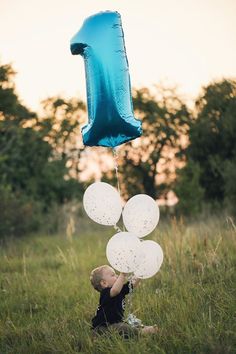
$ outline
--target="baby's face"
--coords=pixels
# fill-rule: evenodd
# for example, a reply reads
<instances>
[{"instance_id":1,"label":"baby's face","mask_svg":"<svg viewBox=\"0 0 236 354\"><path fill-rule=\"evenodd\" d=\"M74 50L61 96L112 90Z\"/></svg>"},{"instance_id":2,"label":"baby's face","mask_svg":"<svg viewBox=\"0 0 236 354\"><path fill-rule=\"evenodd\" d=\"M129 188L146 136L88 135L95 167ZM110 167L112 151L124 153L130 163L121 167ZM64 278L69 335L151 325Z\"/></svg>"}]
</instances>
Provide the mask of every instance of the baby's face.
<instances>
[{"instance_id":1,"label":"baby's face","mask_svg":"<svg viewBox=\"0 0 236 354\"><path fill-rule=\"evenodd\" d=\"M101 282L102 287L106 288L107 287L112 287L114 284L118 276L115 272L113 268L109 267L107 267L107 268L103 270L103 278Z\"/></svg>"}]
</instances>

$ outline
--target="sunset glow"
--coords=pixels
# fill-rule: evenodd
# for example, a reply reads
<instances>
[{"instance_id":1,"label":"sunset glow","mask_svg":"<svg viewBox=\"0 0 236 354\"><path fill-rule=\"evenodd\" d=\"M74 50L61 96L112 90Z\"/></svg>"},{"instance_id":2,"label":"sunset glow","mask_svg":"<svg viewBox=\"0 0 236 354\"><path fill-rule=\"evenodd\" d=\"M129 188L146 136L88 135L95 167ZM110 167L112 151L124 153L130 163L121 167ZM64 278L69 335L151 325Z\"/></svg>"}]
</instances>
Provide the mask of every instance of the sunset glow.
<instances>
[{"instance_id":1,"label":"sunset glow","mask_svg":"<svg viewBox=\"0 0 236 354\"><path fill-rule=\"evenodd\" d=\"M235 44L236 32L235 18L236 4L235 0L206 0L192 1L186 0L174 1L144 0L129 2L125 1L111 0L92 1L70 0L65 2L26 0L1 0L0 5L0 59L2 63L12 63L17 73L16 82L17 90L24 103L33 109L38 110L39 102L47 97L60 94L65 97L78 97L86 99L84 65L81 57L71 55L69 48L70 39L80 28L85 18L97 12L107 10L115 10L121 13L130 70L131 82L133 87L151 86L163 81L178 85L180 91L190 100L199 94L201 86L207 84L214 79L236 76L236 48Z\"/></svg>"}]
</instances>

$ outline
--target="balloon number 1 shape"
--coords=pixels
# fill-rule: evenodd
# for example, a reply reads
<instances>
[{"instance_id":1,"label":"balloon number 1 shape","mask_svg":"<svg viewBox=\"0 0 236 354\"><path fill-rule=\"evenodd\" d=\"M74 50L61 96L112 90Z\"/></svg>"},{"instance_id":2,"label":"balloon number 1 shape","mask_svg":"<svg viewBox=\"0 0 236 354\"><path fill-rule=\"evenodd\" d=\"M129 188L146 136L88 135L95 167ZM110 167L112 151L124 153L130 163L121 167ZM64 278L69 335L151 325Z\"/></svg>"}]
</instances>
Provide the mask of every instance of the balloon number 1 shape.
<instances>
[{"instance_id":1,"label":"balloon number 1 shape","mask_svg":"<svg viewBox=\"0 0 236 354\"><path fill-rule=\"evenodd\" d=\"M82 132L84 145L114 147L140 136L142 132L141 121L134 117L131 90L129 71L124 41L124 36L122 27L120 14L117 12L106 11L93 15L85 20L82 27L76 35L71 39L71 50L72 54L80 54L84 58L86 77L87 101L89 121L87 125L82 128Z\"/></svg>"}]
</instances>

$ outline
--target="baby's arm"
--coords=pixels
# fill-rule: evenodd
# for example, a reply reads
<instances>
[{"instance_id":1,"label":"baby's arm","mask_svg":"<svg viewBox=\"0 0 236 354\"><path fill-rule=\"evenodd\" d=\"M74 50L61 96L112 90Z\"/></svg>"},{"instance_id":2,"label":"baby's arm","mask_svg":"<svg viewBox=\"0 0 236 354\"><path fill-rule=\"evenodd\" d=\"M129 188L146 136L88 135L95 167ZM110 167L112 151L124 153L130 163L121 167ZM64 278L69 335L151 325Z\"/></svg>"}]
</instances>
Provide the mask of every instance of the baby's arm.
<instances>
[{"instance_id":1,"label":"baby's arm","mask_svg":"<svg viewBox=\"0 0 236 354\"><path fill-rule=\"evenodd\" d=\"M123 287L124 283L126 279L125 280L125 275L124 273L120 273L120 274L115 282L112 287L110 291L110 296L113 297L119 294L121 290Z\"/></svg>"}]
</instances>

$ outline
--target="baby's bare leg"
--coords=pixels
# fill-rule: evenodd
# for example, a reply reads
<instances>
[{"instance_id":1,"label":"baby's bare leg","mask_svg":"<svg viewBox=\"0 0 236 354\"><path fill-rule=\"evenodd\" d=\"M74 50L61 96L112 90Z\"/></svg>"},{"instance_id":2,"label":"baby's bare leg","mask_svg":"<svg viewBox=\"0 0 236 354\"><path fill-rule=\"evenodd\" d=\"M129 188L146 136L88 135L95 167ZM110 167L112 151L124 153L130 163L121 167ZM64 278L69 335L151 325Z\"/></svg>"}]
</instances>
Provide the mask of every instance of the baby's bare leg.
<instances>
[{"instance_id":1,"label":"baby's bare leg","mask_svg":"<svg viewBox=\"0 0 236 354\"><path fill-rule=\"evenodd\" d=\"M146 326L142 327L140 331L142 335L143 334L155 334L159 332L159 330L157 326L155 325L153 326Z\"/></svg>"}]
</instances>

